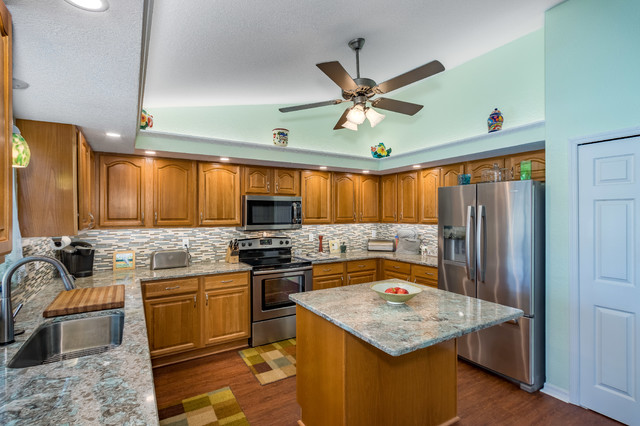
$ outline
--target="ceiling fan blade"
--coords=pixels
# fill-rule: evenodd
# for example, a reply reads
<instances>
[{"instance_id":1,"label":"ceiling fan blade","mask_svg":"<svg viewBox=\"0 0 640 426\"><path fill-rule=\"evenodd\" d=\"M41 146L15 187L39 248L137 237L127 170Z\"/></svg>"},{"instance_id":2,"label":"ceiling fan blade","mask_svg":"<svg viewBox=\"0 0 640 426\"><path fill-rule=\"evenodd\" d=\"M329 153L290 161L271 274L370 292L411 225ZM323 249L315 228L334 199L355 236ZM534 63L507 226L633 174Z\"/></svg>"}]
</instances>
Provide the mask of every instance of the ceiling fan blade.
<instances>
[{"instance_id":1,"label":"ceiling fan blade","mask_svg":"<svg viewBox=\"0 0 640 426\"><path fill-rule=\"evenodd\" d=\"M340 104L345 100L339 99L334 100L326 101L308 104L300 105L289 107L279 108L279 111L284 113L289 112L296 111L313 108L330 105Z\"/></svg>"},{"instance_id":2,"label":"ceiling fan blade","mask_svg":"<svg viewBox=\"0 0 640 426\"><path fill-rule=\"evenodd\" d=\"M344 112L336 124L333 129L334 130L344 129L344 127L342 126L347 120L347 115L351 108L352 107L347 107Z\"/></svg>"},{"instance_id":3,"label":"ceiling fan blade","mask_svg":"<svg viewBox=\"0 0 640 426\"><path fill-rule=\"evenodd\" d=\"M379 94L387 93L433 75L445 70L444 66L438 61L436 60L429 63L388 80L379 84L372 89L374 93Z\"/></svg>"},{"instance_id":4,"label":"ceiling fan blade","mask_svg":"<svg viewBox=\"0 0 640 426\"><path fill-rule=\"evenodd\" d=\"M386 98L378 98L370 102L372 106L378 108L412 116L422 109L424 105L420 105L402 101Z\"/></svg>"},{"instance_id":5,"label":"ceiling fan blade","mask_svg":"<svg viewBox=\"0 0 640 426\"><path fill-rule=\"evenodd\" d=\"M352 78L338 61L334 61L330 62L320 63L316 65L321 70L333 81L341 88L346 91L352 91L356 90L358 86Z\"/></svg>"}]
</instances>

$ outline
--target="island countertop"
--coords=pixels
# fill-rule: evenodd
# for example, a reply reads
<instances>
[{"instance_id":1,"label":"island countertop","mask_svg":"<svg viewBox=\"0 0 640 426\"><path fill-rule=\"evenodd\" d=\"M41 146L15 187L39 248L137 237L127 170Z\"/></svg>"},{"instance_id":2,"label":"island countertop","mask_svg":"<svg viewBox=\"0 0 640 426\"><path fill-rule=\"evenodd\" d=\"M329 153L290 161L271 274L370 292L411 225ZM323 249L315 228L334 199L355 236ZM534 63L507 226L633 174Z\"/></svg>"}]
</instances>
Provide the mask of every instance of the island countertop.
<instances>
[{"instance_id":1,"label":"island countertop","mask_svg":"<svg viewBox=\"0 0 640 426\"><path fill-rule=\"evenodd\" d=\"M393 356L399 356L485 328L510 320L516 319L524 315L522 310L415 284L411 284L422 288L422 292L414 297L403 305L390 305L369 287L375 283L388 282L407 283L396 278L372 283L347 286L290 295L292 301L379 349Z\"/></svg>"}]
</instances>

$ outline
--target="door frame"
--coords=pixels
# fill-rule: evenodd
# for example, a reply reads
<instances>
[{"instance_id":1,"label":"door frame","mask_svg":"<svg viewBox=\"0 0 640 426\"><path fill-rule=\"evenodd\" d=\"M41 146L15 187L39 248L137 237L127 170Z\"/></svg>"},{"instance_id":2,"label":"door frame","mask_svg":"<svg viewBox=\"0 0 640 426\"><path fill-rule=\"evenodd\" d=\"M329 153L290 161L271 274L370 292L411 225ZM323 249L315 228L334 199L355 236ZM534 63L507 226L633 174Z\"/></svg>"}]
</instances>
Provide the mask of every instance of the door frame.
<instances>
[{"instance_id":1,"label":"door frame","mask_svg":"<svg viewBox=\"0 0 640 426\"><path fill-rule=\"evenodd\" d=\"M569 217L577 220L570 221L569 232L569 264L570 268L569 275L569 365L570 377L568 395L564 395L561 389L554 389L553 395L571 403L580 406L580 323L579 254L579 209L578 150L580 145L601 142L606 142L618 139L640 136L640 126L609 131L581 137L572 138L568 139L569 203Z\"/></svg>"}]
</instances>

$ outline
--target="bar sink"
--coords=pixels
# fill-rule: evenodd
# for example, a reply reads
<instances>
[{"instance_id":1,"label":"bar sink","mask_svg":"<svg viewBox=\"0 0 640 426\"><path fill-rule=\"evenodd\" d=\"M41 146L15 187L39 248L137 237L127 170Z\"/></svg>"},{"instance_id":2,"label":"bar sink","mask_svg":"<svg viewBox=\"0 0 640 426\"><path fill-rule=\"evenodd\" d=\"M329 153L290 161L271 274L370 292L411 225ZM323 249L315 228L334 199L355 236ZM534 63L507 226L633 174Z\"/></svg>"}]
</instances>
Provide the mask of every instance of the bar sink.
<instances>
[{"instance_id":1,"label":"bar sink","mask_svg":"<svg viewBox=\"0 0 640 426\"><path fill-rule=\"evenodd\" d=\"M122 341L124 322L124 312L118 312L113 314L41 324L8 363L8 368L23 368L91 355L102 353L120 345Z\"/></svg>"}]
</instances>

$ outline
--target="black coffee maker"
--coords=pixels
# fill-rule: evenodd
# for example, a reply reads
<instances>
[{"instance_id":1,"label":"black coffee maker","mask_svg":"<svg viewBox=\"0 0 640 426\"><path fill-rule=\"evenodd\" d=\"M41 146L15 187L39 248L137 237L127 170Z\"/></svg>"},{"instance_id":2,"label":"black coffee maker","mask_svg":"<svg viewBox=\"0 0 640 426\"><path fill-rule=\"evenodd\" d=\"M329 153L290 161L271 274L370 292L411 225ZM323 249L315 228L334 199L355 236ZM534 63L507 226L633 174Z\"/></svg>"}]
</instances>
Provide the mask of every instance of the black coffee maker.
<instances>
[{"instance_id":1,"label":"black coffee maker","mask_svg":"<svg viewBox=\"0 0 640 426\"><path fill-rule=\"evenodd\" d=\"M79 241L75 241L61 250L61 260L71 275L77 278L91 276L93 273L93 264L95 251L90 243Z\"/></svg>"}]
</instances>

